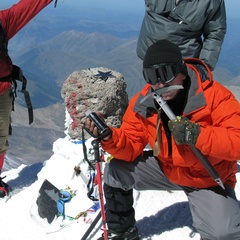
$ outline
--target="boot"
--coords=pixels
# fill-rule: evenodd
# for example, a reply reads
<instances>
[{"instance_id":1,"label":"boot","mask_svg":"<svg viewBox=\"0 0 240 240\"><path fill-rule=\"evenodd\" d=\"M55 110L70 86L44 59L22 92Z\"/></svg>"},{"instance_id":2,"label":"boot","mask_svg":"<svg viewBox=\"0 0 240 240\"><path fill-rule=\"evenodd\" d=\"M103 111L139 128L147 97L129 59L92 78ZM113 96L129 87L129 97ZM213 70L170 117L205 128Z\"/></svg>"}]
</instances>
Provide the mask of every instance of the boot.
<instances>
[{"instance_id":1,"label":"boot","mask_svg":"<svg viewBox=\"0 0 240 240\"><path fill-rule=\"evenodd\" d=\"M108 239L119 240L140 240L140 236L138 232L138 229L135 227L131 227L133 228L129 228L126 232L122 233L117 233L111 230L108 230ZM104 234L98 239L99 240L104 240Z\"/></svg>"},{"instance_id":2,"label":"boot","mask_svg":"<svg viewBox=\"0 0 240 240\"><path fill-rule=\"evenodd\" d=\"M10 189L8 185L3 181L1 180L5 177L1 178L0 176L0 198L3 198L9 194Z\"/></svg>"}]
</instances>

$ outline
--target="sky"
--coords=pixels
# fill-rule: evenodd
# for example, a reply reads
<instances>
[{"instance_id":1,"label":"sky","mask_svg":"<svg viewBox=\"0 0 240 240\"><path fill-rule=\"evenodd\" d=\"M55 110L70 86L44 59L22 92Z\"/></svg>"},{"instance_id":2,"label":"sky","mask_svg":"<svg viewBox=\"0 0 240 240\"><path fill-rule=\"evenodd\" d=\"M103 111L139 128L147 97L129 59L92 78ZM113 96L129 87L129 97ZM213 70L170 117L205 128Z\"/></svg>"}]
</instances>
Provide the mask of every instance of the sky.
<instances>
[{"instance_id":1,"label":"sky","mask_svg":"<svg viewBox=\"0 0 240 240\"><path fill-rule=\"evenodd\" d=\"M53 145L53 155L42 164L22 165L14 169L9 169L3 172L2 176L6 176L5 181L12 187L13 191L9 198L0 199L0 210L1 216L0 220L1 232L1 240L11 240L15 239L22 240L80 240L100 210L93 212L88 212L87 216L81 217L77 220L69 220L69 218L56 217L51 223L45 218L40 217L39 213L39 209L47 209L46 204L39 208L36 202L39 196L39 190L46 179L60 189L65 189L69 187L77 194L67 203L65 203L65 214L74 217L80 212L84 211L95 204L87 197L87 191L86 184L88 181L88 167L87 163L83 161L83 150L81 142L72 141L66 134L66 137L57 139ZM136 213L137 226L142 237L142 240L171 240L175 239L180 240L199 240L201 236L192 229L192 220L186 196L182 191L175 191L171 192L163 191L143 191L139 192L134 190L134 205ZM101 229L101 221L99 221L88 239L95 240L99 238L103 232ZM73 168L79 164L82 173L77 177L74 173ZM236 190L237 199L240 199L240 183L238 181ZM88 153L92 147L91 143L93 139L89 139L86 143ZM66 120L66 126L71 121L67 115ZM95 196L98 196L98 189L95 185ZM91 152L88 155L89 160L93 159ZM106 153L104 156L105 162L109 156ZM239 172L236 179L240 180ZM102 165L102 172L104 169L104 162Z\"/></svg>"},{"instance_id":2,"label":"sky","mask_svg":"<svg viewBox=\"0 0 240 240\"><path fill-rule=\"evenodd\" d=\"M227 15L228 15L235 18L240 18L239 12L240 8L240 1L238 0L225 0L225 3Z\"/></svg>"},{"instance_id":3,"label":"sky","mask_svg":"<svg viewBox=\"0 0 240 240\"><path fill-rule=\"evenodd\" d=\"M130 10L134 11L138 11L142 14L144 10L144 0L114 0L58 0L58 6L60 7L65 5L66 6L70 6L79 7L83 6L96 7L106 8L113 7L118 9L121 8L127 8ZM230 17L239 18L240 18L239 12L240 6L240 1L238 0L225 0L225 4L227 13ZM1 7L3 1L4 1L4 7L10 7L13 3L17 3L18 1L17 0L1 0L0 7Z\"/></svg>"}]
</instances>

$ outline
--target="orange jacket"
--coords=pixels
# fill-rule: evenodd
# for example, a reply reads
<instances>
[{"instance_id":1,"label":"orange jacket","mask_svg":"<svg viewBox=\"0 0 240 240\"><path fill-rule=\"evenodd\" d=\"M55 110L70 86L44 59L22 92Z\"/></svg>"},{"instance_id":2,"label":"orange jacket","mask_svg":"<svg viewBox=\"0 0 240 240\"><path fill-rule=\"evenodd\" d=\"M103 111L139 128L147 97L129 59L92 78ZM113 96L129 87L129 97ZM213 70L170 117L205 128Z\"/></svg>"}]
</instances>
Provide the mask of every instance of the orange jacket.
<instances>
[{"instance_id":1,"label":"orange jacket","mask_svg":"<svg viewBox=\"0 0 240 240\"><path fill-rule=\"evenodd\" d=\"M195 59L185 59L191 81L191 85L189 90L187 103L184 109L183 115L200 125L200 133L195 146L198 149L207 157L218 173L224 184L234 187L236 182L237 162L240 158L240 104L229 90L217 82L212 80L212 74L202 61ZM101 145L105 150L116 158L126 161L133 161L141 154L148 143L153 148L156 137L156 131L157 113L147 116L146 108L139 103L142 98L150 93L151 87L147 84L143 89L130 100L129 105L124 115L122 124L120 128L113 128L112 137L106 142L102 141ZM176 145L172 137L172 155L168 157L168 142L162 126L161 150L158 158L161 164L162 169L167 177L173 182L180 185L201 188L216 186L217 184L210 176L201 163L195 156L190 149L188 145ZM199 71L194 65L196 63L204 66L208 72L208 79L202 82Z\"/></svg>"},{"instance_id":2,"label":"orange jacket","mask_svg":"<svg viewBox=\"0 0 240 240\"><path fill-rule=\"evenodd\" d=\"M3 29L5 33L5 37L7 42L20 30L36 15L53 0L22 0L8 9L4 10L0 10L0 21ZM0 95L2 94L11 87L11 82L1 81L1 78L7 77L11 74L12 70L12 62L9 56L0 56Z\"/></svg>"}]
</instances>

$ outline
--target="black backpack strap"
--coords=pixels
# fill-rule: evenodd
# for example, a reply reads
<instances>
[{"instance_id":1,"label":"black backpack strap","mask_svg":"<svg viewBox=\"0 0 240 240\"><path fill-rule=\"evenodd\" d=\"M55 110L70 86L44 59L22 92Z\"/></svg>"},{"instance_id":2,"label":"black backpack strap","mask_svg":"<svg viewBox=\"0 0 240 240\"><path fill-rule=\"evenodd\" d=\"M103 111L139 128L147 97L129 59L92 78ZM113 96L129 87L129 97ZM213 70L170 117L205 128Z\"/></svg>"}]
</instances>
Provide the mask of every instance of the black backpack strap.
<instances>
[{"instance_id":1,"label":"black backpack strap","mask_svg":"<svg viewBox=\"0 0 240 240\"><path fill-rule=\"evenodd\" d=\"M14 83L15 92L14 92L16 97L17 82L15 81L18 80L22 82L22 89L18 91L24 94L25 100L28 110L29 119L29 123L30 125L33 121L33 109L29 93L26 89L27 84L27 80L24 76L22 72L21 68L15 65L13 65L12 77L13 85Z\"/></svg>"},{"instance_id":2,"label":"black backpack strap","mask_svg":"<svg viewBox=\"0 0 240 240\"><path fill-rule=\"evenodd\" d=\"M54 5L55 9L57 6L57 4L58 0L55 0Z\"/></svg>"},{"instance_id":3,"label":"black backpack strap","mask_svg":"<svg viewBox=\"0 0 240 240\"><path fill-rule=\"evenodd\" d=\"M4 55L8 55L8 51L6 41L5 35L1 22L0 23L0 59L1 61L1 57Z\"/></svg>"}]
</instances>

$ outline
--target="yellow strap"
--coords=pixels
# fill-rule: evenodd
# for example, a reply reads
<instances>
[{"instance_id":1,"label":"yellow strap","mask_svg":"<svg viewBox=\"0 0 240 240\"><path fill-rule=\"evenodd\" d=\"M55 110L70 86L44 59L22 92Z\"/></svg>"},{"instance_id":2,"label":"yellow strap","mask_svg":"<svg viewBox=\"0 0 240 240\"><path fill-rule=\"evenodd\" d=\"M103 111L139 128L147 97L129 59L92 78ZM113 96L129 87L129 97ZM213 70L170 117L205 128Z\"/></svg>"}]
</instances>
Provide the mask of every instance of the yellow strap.
<instances>
[{"instance_id":1,"label":"yellow strap","mask_svg":"<svg viewBox=\"0 0 240 240\"><path fill-rule=\"evenodd\" d=\"M161 149L160 150L161 140L161 117L160 119L161 113L161 108L158 112L156 127L156 138L155 140L153 153L156 158L159 154Z\"/></svg>"}]
</instances>

